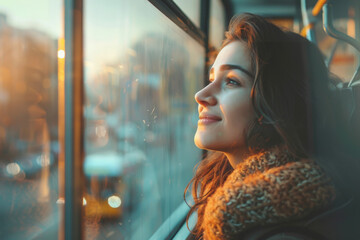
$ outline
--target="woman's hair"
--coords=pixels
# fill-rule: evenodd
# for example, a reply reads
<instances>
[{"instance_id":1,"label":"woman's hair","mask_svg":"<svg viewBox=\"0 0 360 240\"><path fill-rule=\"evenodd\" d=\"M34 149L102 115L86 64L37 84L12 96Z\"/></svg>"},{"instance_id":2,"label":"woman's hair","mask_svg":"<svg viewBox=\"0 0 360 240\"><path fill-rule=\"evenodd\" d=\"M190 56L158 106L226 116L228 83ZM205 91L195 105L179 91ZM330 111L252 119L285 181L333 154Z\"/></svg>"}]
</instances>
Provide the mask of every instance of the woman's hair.
<instances>
[{"instance_id":1,"label":"woman's hair","mask_svg":"<svg viewBox=\"0 0 360 240\"><path fill-rule=\"evenodd\" d=\"M307 158L316 154L317 149L315 145L316 137L313 130L318 126L324 126L325 116L318 111L326 106L323 99L327 99L325 90L328 86L328 72L319 49L306 39L294 33L283 30L259 16L251 14L242 14L232 18L229 25L229 29L226 33L226 38L223 43L223 47L234 41L240 41L246 44L250 52L251 70L254 74L251 96L252 104L256 114L256 119L250 123L244 133L249 152L254 153L271 148L276 145L285 145L293 155L299 158ZM198 164L195 175L186 188L185 194L191 184L194 203L189 212L188 217L197 210L198 219L194 233L201 234L200 224L202 220L207 199L213 194L218 187L222 185L233 169L223 153L215 152L210 154ZM317 122L312 121L313 117Z\"/></svg>"}]
</instances>

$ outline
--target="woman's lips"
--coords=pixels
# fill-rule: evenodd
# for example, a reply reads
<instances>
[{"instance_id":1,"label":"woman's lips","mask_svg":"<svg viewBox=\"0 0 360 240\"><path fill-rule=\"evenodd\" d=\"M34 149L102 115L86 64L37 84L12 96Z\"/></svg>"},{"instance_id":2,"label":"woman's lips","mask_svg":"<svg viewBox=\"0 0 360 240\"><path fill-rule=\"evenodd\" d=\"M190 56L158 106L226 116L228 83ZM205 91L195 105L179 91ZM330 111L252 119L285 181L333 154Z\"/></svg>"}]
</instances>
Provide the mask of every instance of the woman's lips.
<instances>
[{"instance_id":1,"label":"woman's lips","mask_svg":"<svg viewBox=\"0 0 360 240\"><path fill-rule=\"evenodd\" d=\"M215 115L208 114L204 113L202 113L199 115L199 119L198 124L205 124L203 125L211 124L216 122L221 121L221 118Z\"/></svg>"}]
</instances>

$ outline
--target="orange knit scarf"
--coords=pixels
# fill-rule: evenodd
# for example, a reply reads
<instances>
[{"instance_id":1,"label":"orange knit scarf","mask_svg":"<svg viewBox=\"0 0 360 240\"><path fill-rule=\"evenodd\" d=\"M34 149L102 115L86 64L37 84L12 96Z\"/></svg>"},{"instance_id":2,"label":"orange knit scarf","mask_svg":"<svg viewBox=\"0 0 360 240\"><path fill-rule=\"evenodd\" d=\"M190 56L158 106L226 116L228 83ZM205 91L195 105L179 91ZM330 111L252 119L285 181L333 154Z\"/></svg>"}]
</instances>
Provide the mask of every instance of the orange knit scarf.
<instances>
[{"instance_id":1,"label":"orange knit scarf","mask_svg":"<svg viewBox=\"0 0 360 240\"><path fill-rule=\"evenodd\" d=\"M311 160L299 160L292 157L284 147L276 147L272 149L250 157L238 165L225 181L224 185L218 188L213 195L209 198L205 207L204 218L201 228L203 232L203 237L205 240L222 239L236 239L236 236L252 227L270 224L282 223L288 221L300 219L305 217L317 210L331 203L335 197L335 191L329 179L325 174L323 170Z\"/></svg>"}]
</instances>

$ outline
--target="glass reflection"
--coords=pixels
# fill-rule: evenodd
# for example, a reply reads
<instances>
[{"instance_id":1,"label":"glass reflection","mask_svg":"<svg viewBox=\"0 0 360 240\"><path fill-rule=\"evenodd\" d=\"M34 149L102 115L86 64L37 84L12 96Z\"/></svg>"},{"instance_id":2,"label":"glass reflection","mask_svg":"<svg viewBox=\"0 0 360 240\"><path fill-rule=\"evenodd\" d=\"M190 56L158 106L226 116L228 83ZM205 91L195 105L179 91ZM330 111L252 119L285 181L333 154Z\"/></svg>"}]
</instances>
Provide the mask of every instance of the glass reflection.
<instances>
[{"instance_id":1,"label":"glass reflection","mask_svg":"<svg viewBox=\"0 0 360 240\"><path fill-rule=\"evenodd\" d=\"M117 239L148 239L183 201L183 191L191 177L193 167L200 158L201 152L193 145L193 136L195 131L197 111L193 95L200 88L203 77L204 48L164 16L150 3L138 0L130 1L112 1L107 5L92 1L85 1L84 23L85 37L85 80L86 97L85 116L85 147L86 153L84 167L86 186L85 227L86 239L112 238Z\"/></svg>"},{"instance_id":2,"label":"glass reflection","mask_svg":"<svg viewBox=\"0 0 360 240\"><path fill-rule=\"evenodd\" d=\"M0 186L1 190L0 201L0 239L24 239L43 238L54 239L58 238L59 211L57 203L58 195L58 155L59 151L58 136L57 92L58 54L57 44L61 31L61 21L62 1L35 1L3 1L0 6L0 149Z\"/></svg>"}]
</instances>

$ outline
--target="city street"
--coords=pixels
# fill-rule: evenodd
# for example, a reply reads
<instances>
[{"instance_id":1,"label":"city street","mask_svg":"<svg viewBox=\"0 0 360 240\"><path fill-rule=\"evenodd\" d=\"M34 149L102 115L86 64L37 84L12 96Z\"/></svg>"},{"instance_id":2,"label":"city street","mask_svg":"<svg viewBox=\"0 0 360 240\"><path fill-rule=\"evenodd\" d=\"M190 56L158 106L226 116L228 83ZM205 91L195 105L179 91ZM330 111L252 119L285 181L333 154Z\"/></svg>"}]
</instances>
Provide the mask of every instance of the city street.
<instances>
[{"instance_id":1,"label":"city street","mask_svg":"<svg viewBox=\"0 0 360 240\"><path fill-rule=\"evenodd\" d=\"M0 184L1 193L0 200L0 239L12 240L36 238L39 234L47 231L57 225L59 214L59 207L56 202L58 196L57 193L57 169L53 168L48 179L49 180L42 178L41 172L35 179L13 180L9 180L1 179Z\"/></svg>"},{"instance_id":2,"label":"city street","mask_svg":"<svg viewBox=\"0 0 360 240\"><path fill-rule=\"evenodd\" d=\"M115 218L87 217L84 222L86 239L124 239L139 240L148 239L160 226L166 219L183 201L183 191L191 176L197 159L193 156L195 148L192 143L186 144L192 136L188 136L175 128L173 137L173 153L164 148L161 144L144 149L147 157L143 165L135 171L136 183L128 183L140 194L136 205L129 209L125 209L120 217ZM53 165L51 169L44 168L31 179L17 180L11 180L1 179L0 184L1 193L0 200L0 220L2 224L0 228L0 239L12 240L27 239L58 239L58 233L61 203L57 205L58 195L58 177L57 166Z\"/></svg>"}]
</instances>

